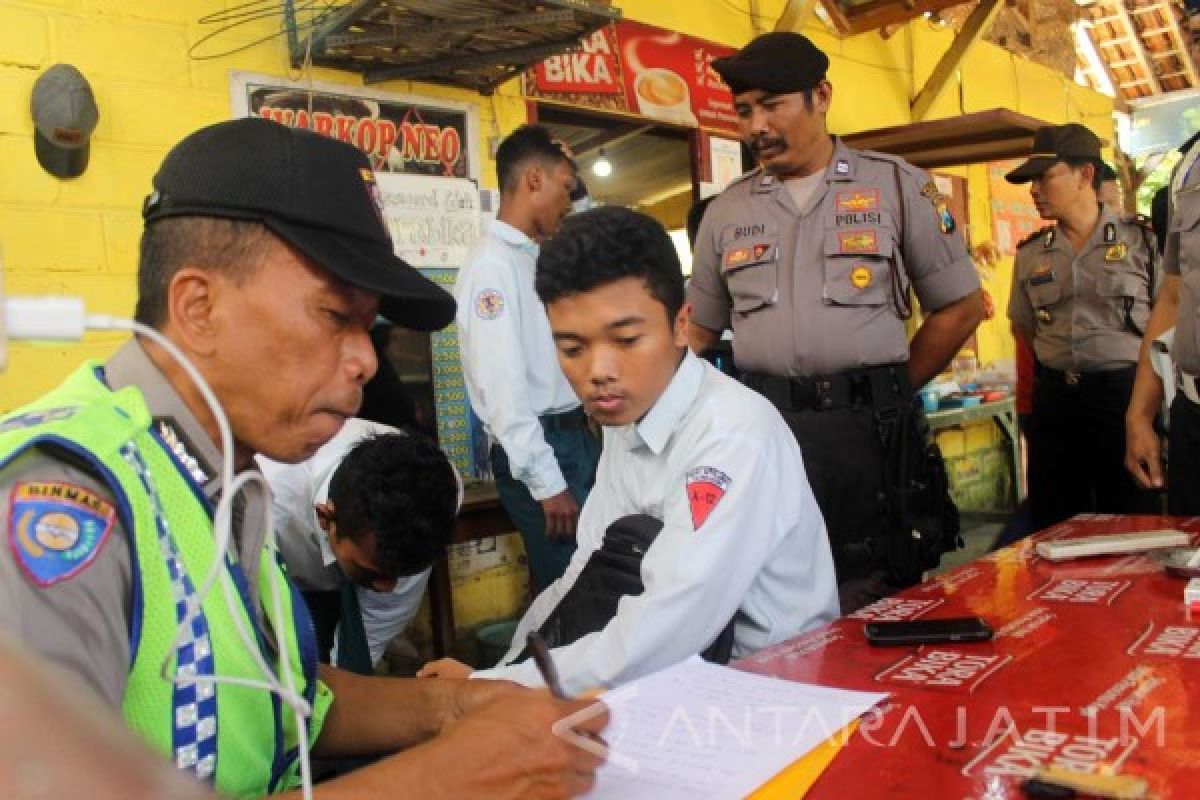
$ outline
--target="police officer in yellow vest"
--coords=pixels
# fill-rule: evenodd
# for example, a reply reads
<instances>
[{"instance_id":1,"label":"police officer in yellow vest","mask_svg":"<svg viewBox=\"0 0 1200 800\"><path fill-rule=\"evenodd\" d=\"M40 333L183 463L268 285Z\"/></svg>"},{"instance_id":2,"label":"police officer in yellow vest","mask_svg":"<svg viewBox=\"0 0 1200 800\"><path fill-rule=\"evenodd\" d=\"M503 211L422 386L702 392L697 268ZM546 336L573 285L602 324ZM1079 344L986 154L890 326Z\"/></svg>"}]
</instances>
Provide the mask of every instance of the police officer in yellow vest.
<instances>
[{"instance_id":1,"label":"police officer in yellow vest","mask_svg":"<svg viewBox=\"0 0 1200 800\"><path fill-rule=\"evenodd\" d=\"M829 530L844 614L918 580L957 539L957 516L946 495L940 456L929 450L913 391L942 370L983 317L979 281L944 197L926 174L896 157L852 149L827 132L825 118L832 99L827 56L802 35L778 31L757 37L736 54L712 64L732 90L742 135L762 166L725 190L707 209L698 234L688 298L693 307L691 346L699 354L715 344L723 328L732 327L734 359L745 380L778 407L800 443L806 470ZM911 312L909 289L913 289L926 316L910 346L904 323Z\"/></svg>"},{"instance_id":2,"label":"police officer in yellow vest","mask_svg":"<svg viewBox=\"0 0 1200 800\"><path fill-rule=\"evenodd\" d=\"M286 791L296 786L299 745L332 757L388 753L440 734L432 741L327 784L358 797L390 796L400 788L425 796L436 786L451 796L568 796L587 790L597 759L550 733L552 722L583 706L492 683L361 678L317 663L311 621L266 538L268 496L253 482L236 501L229 558L219 561L212 521L220 485L217 423L194 384L159 344L139 335L105 363L82 364L58 389L0 419L0 625L33 652L73 672L103 700L122 711L127 725L183 771L239 798ZM250 470L256 452L286 463L307 459L355 413L376 363L367 330L378 314L417 330L435 330L453 319L454 300L392 254L368 160L352 146L258 118L216 124L188 136L167 155L145 204L136 319L162 333L190 359L213 388L231 423L236 469ZM312 713L304 736L277 695L232 681L264 681L255 654L278 671L285 660ZM214 563L221 564L215 588L201 599L199 589ZM237 631L240 624L253 634L257 655ZM598 731L604 714L584 726Z\"/></svg>"},{"instance_id":3,"label":"police officer in yellow vest","mask_svg":"<svg viewBox=\"0 0 1200 800\"><path fill-rule=\"evenodd\" d=\"M1044 528L1080 512L1153 513L1158 510L1156 497L1139 489L1124 468L1124 417L1134 380L1140 343L1148 320L1157 272L1157 248L1147 220L1123 215L1099 202L1097 193L1102 179L1101 142L1087 127L1074 123L1041 128L1035 133L1032 156L1005 177L1011 184L1031 183L1031 195L1041 217L1055 221L1018 245L1009 305L1014 331L1031 345L1035 355L1034 405L1029 434L1029 497L1035 528Z\"/></svg>"}]
</instances>

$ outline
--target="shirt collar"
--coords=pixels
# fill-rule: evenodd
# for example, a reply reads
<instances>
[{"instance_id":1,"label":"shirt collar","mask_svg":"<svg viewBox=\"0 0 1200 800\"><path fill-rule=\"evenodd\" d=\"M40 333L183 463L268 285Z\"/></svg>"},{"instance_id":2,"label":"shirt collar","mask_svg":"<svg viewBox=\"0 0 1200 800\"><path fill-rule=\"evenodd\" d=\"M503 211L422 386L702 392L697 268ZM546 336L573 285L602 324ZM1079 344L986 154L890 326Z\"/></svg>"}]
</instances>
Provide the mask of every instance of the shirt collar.
<instances>
[{"instance_id":1,"label":"shirt collar","mask_svg":"<svg viewBox=\"0 0 1200 800\"><path fill-rule=\"evenodd\" d=\"M171 383L149 357L139 341L134 339L124 345L106 362L104 370L106 382L113 391L135 385L140 391L154 421L154 429L184 469L200 483L210 500L214 499L219 484L220 458L218 449Z\"/></svg>"},{"instance_id":2,"label":"shirt collar","mask_svg":"<svg viewBox=\"0 0 1200 800\"><path fill-rule=\"evenodd\" d=\"M499 219L492 219L489 224L489 232L496 236L503 241L519 249L524 250L536 256L539 249L537 244L526 234L510 224Z\"/></svg>"},{"instance_id":3,"label":"shirt collar","mask_svg":"<svg viewBox=\"0 0 1200 800\"><path fill-rule=\"evenodd\" d=\"M671 436L697 397L705 374L704 362L688 350L667 387L644 417L633 427L642 443L656 455L661 454Z\"/></svg>"},{"instance_id":4,"label":"shirt collar","mask_svg":"<svg viewBox=\"0 0 1200 800\"><path fill-rule=\"evenodd\" d=\"M834 144L834 149L829 162L824 170L825 182L847 182L855 179L858 163L857 153L845 145L840 138L834 135L832 139ZM753 192L757 194L777 193L782 191L784 182L773 175L760 168L757 175L752 178L753 184Z\"/></svg>"}]
</instances>

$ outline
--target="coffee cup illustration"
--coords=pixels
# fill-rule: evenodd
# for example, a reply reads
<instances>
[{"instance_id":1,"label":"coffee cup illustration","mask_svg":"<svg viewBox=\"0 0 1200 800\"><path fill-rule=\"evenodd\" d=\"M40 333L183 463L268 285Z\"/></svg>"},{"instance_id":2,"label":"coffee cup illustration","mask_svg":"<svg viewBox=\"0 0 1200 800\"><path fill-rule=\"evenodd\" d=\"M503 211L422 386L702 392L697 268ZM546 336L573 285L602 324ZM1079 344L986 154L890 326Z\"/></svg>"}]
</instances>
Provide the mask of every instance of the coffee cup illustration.
<instances>
[{"instance_id":1,"label":"coffee cup illustration","mask_svg":"<svg viewBox=\"0 0 1200 800\"><path fill-rule=\"evenodd\" d=\"M671 70L657 67L641 70L634 79L634 91L640 113L652 118L683 125L698 126L698 121L692 111L688 86L678 74Z\"/></svg>"}]
</instances>

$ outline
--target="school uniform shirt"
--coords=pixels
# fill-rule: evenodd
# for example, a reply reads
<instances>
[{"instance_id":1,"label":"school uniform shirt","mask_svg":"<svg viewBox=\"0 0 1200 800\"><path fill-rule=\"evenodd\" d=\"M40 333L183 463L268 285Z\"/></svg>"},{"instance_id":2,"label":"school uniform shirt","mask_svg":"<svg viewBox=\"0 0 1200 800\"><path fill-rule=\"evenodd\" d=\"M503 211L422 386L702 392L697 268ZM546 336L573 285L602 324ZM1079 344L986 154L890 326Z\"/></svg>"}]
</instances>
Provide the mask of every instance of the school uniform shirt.
<instances>
[{"instance_id":1,"label":"school uniform shirt","mask_svg":"<svg viewBox=\"0 0 1200 800\"><path fill-rule=\"evenodd\" d=\"M459 307L456 316L463 373L471 405L490 437L504 448L513 476L526 485L534 499L539 501L561 493L568 487L550 446L546 442L538 417L569 411L581 405L561 370L546 313L533 287L538 246L525 234L503 221L493 220L458 276L454 292Z\"/></svg>"},{"instance_id":2,"label":"school uniform shirt","mask_svg":"<svg viewBox=\"0 0 1200 800\"><path fill-rule=\"evenodd\" d=\"M361 440L373 435L399 433L396 428L355 417L347 421L337 435L323 446L309 460L296 464L286 464L257 456L259 466L270 484L272 496L273 524L278 548L288 568L289 574L302 591L329 591L339 589L346 578L338 567L326 534L319 524L314 505L327 502L331 478L346 454ZM427 569L417 575L401 577L392 593L381 593L362 587L356 587L372 663L377 663L390 640L405 630L417 612L431 572Z\"/></svg>"},{"instance_id":3,"label":"school uniform shirt","mask_svg":"<svg viewBox=\"0 0 1200 800\"><path fill-rule=\"evenodd\" d=\"M606 528L619 517L645 513L663 521L663 528L645 554L641 565L644 593L620 599L616 616L601 630L551 652L566 692L619 685L703 651L736 615L733 657L737 659L832 620L838 613L835 572L823 520L808 483L798 445L780 415L769 402L688 352L664 393L639 423L606 429L596 484L582 511L578 528L578 548L564 576L539 595L521 622L503 666L475 673L476 677L507 679L536 687L543 683L533 661L508 665L522 651L528 631L539 628L578 577L593 552L601 547Z\"/></svg>"}]
</instances>

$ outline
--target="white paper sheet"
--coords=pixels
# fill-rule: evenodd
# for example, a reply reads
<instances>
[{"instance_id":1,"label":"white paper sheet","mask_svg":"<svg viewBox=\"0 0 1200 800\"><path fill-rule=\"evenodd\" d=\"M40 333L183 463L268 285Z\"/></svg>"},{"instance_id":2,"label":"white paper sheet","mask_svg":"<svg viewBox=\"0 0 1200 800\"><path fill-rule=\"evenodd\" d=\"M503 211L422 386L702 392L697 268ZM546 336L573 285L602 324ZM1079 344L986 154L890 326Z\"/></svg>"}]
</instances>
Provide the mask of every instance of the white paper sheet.
<instances>
[{"instance_id":1,"label":"white paper sheet","mask_svg":"<svg viewBox=\"0 0 1200 800\"><path fill-rule=\"evenodd\" d=\"M742 798L885 698L887 694L847 691L776 679L710 664L696 657L603 695L611 710L612 723L604 735L611 748L609 760L599 771L595 788L587 797L596 800L693 800Z\"/></svg>"}]
</instances>

